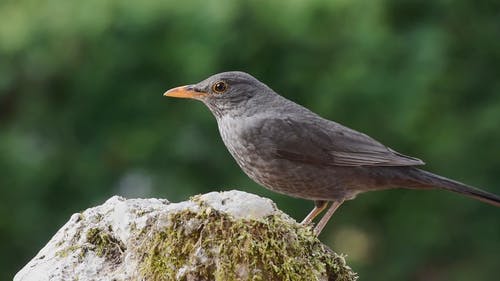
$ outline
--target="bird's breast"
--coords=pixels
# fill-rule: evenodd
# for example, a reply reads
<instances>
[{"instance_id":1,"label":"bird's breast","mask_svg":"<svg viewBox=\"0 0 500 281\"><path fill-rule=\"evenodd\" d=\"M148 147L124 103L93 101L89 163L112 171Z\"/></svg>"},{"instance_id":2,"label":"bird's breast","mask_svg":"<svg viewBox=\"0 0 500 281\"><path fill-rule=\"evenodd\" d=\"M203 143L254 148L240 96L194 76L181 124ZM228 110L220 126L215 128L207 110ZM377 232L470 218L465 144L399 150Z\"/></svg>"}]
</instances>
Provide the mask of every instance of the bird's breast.
<instances>
[{"instance_id":1,"label":"bird's breast","mask_svg":"<svg viewBox=\"0 0 500 281\"><path fill-rule=\"evenodd\" d=\"M238 164L247 175L259 184L269 187L269 183L265 180L273 175L273 169L277 167L276 163L273 163L271 148L266 145L265 136L261 135L259 122L257 118L237 118L226 117L218 122L220 134L226 147Z\"/></svg>"},{"instance_id":2,"label":"bird's breast","mask_svg":"<svg viewBox=\"0 0 500 281\"><path fill-rule=\"evenodd\" d=\"M295 190L298 192L306 187L306 182L310 175L304 174L305 170L298 165L292 165L286 160L278 158L272 150L273 149L269 142L268 137L262 135L262 125L266 121L253 118L236 120L231 118L227 118L219 122L219 130L224 143L231 154L243 171L252 179L259 184L272 190L283 193L290 194Z\"/></svg>"},{"instance_id":3,"label":"bird's breast","mask_svg":"<svg viewBox=\"0 0 500 281\"><path fill-rule=\"evenodd\" d=\"M260 161L261 161L261 155L263 152L263 148L259 146L259 137L249 123L249 121L244 119L235 119L228 117L226 117L219 122L219 130L223 141L228 150L245 172Z\"/></svg>"},{"instance_id":4,"label":"bird's breast","mask_svg":"<svg viewBox=\"0 0 500 281\"><path fill-rule=\"evenodd\" d=\"M277 156L273 149L272 140L267 136L263 136L262 125L265 121L256 122L255 118L251 119L235 119L227 117L218 121L219 131L225 145L238 164L247 175L257 183L274 191L297 197L315 200L330 198L348 198L353 196L353 192L349 187L357 184L348 182L344 179L354 177L346 177L345 173L353 170L340 168L315 166L305 163L294 162Z\"/></svg>"}]
</instances>

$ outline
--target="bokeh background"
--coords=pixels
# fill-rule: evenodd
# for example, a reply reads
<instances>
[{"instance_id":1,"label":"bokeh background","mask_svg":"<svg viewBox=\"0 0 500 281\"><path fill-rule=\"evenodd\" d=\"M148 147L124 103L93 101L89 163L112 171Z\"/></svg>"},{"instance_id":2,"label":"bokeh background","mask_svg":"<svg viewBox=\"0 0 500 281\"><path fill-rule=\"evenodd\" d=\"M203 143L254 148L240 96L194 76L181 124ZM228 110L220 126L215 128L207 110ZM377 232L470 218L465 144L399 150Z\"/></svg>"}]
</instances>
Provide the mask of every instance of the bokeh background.
<instances>
[{"instance_id":1,"label":"bokeh background","mask_svg":"<svg viewBox=\"0 0 500 281\"><path fill-rule=\"evenodd\" d=\"M430 170L500 194L500 1L334 0L240 1L147 1L99 0L71 1L1 0L0 8L0 280L7 280L28 261L69 218L71 214L100 203L115 194L131 197L161 197L180 202L195 194L216 190L238 189L270 197L286 212L300 221L312 207L312 203L272 193L256 185L240 171L220 140L214 118L202 104L194 101L167 99L161 95L168 88L201 80L214 73L230 70L242 70L252 74L282 94L324 116L366 133L401 152L424 159ZM320 238L335 250L348 254L347 260L364 280L497 280L500 261L500 209L450 193L435 191L392 190L365 194L343 205Z\"/></svg>"}]
</instances>

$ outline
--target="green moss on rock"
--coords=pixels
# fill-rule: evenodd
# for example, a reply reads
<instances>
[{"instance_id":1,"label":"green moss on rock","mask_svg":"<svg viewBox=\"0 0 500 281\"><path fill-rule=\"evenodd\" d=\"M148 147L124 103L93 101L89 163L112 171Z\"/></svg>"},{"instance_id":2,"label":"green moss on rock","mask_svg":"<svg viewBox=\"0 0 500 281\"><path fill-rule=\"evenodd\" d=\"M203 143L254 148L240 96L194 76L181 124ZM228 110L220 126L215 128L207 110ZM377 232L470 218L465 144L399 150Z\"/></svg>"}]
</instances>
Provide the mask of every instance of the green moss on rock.
<instances>
[{"instance_id":1,"label":"green moss on rock","mask_svg":"<svg viewBox=\"0 0 500 281\"><path fill-rule=\"evenodd\" d=\"M75 245L71 245L71 246L64 248L63 249L56 252L55 255L60 258L65 258L69 255L76 251L76 250L80 249L80 247Z\"/></svg>"},{"instance_id":2,"label":"green moss on rock","mask_svg":"<svg viewBox=\"0 0 500 281\"><path fill-rule=\"evenodd\" d=\"M104 257L108 260L116 262L116 263L121 262L123 252L125 251L125 247L122 242L118 239L111 235L111 230L107 231L97 228L92 228L87 231L86 235L86 239L88 243L89 243L93 246L85 249L87 250L91 250L95 252L99 257Z\"/></svg>"},{"instance_id":3,"label":"green moss on rock","mask_svg":"<svg viewBox=\"0 0 500 281\"><path fill-rule=\"evenodd\" d=\"M170 215L169 225L158 230L153 227L148 231L139 251L145 253L140 266L140 273L145 280L310 280L329 280L350 281L356 279L356 274L346 265L343 257L336 254L323 245L313 234L310 228L305 228L290 220L277 216L271 216L259 219L236 219L200 204L203 210L196 212L188 210Z\"/></svg>"},{"instance_id":4,"label":"green moss on rock","mask_svg":"<svg viewBox=\"0 0 500 281\"><path fill-rule=\"evenodd\" d=\"M318 240L310 229L299 224L278 210L272 201L239 191L218 192L193 197L190 201L168 204L165 200L110 198L105 204L87 210L80 215L74 215L69 221L17 276L31 276L38 281L41 271L62 280L84 279L93 280L154 280L192 281L215 280L225 281L238 280L322 280L354 281L357 277L346 264L344 258L336 254Z\"/></svg>"}]
</instances>

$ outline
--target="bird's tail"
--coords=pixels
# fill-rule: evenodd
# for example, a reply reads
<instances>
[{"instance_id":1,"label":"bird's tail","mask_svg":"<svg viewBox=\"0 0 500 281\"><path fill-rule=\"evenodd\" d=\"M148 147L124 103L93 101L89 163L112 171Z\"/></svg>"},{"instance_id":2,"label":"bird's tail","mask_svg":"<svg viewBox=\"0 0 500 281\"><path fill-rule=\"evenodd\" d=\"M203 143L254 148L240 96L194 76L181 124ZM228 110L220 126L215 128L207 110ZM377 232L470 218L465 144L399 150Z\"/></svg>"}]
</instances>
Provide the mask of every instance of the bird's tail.
<instances>
[{"instance_id":1,"label":"bird's tail","mask_svg":"<svg viewBox=\"0 0 500 281\"><path fill-rule=\"evenodd\" d=\"M500 196L487 192L482 190L447 178L422 170L414 168L413 171L413 179L422 185L427 188L439 188L461 194L484 202L495 206L500 207Z\"/></svg>"}]
</instances>

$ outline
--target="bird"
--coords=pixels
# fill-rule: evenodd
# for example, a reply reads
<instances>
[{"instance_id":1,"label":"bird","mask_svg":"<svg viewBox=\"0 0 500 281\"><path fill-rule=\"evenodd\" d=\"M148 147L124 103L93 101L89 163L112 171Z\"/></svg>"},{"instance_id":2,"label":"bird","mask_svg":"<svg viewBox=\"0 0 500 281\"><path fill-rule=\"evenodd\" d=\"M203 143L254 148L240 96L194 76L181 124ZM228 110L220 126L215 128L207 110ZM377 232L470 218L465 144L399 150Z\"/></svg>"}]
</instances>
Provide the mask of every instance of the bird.
<instances>
[{"instance_id":1,"label":"bird","mask_svg":"<svg viewBox=\"0 0 500 281\"><path fill-rule=\"evenodd\" d=\"M162 94L167 97L188 98L203 102L215 117L223 142L239 166L253 181L272 191L294 197L314 201L314 207L301 223L307 226L330 205L313 230L315 235L319 235L334 213L343 202L354 199L359 193L395 188L403 188L423 190L438 189L454 192L500 207L500 197L496 195L445 177L420 169L425 164L422 160L399 153L367 135L322 117L308 109L280 95L265 84L247 73L239 71L229 71L213 75L198 83L173 88Z\"/></svg>"}]
</instances>

